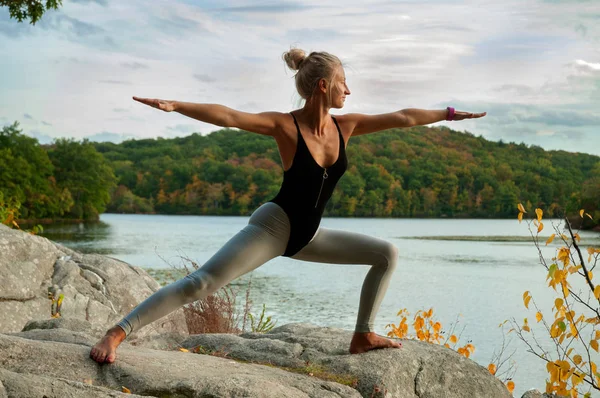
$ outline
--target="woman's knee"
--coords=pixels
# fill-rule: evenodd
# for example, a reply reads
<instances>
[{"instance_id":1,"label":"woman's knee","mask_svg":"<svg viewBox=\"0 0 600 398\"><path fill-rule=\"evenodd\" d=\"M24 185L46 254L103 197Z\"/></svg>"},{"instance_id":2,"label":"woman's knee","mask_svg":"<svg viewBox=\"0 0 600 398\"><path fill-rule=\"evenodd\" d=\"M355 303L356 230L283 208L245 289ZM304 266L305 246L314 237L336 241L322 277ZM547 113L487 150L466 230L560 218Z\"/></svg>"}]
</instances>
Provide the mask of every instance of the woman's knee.
<instances>
[{"instance_id":1,"label":"woman's knee","mask_svg":"<svg viewBox=\"0 0 600 398\"><path fill-rule=\"evenodd\" d=\"M397 247L391 243L386 241L383 241L379 251L383 260L384 258L384 265L388 270L393 271L396 267L398 261L399 251Z\"/></svg>"},{"instance_id":2,"label":"woman's knee","mask_svg":"<svg viewBox=\"0 0 600 398\"><path fill-rule=\"evenodd\" d=\"M183 278L181 289L182 293L185 297L187 302L195 301L206 297L218 289L215 282L215 278L205 271L198 270Z\"/></svg>"}]
</instances>

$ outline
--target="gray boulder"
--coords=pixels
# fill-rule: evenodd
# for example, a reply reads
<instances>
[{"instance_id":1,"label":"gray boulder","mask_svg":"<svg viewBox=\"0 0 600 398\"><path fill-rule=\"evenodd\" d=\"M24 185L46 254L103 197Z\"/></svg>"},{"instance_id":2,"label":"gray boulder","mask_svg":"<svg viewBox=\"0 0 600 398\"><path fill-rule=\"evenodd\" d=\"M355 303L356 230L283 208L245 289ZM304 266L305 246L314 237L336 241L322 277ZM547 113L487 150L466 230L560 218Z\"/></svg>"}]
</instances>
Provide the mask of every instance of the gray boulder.
<instances>
[{"instance_id":1,"label":"gray boulder","mask_svg":"<svg viewBox=\"0 0 600 398\"><path fill-rule=\"evenodd\" d=\"M33 397L56 398L119 398L141 397L140 395L128 394L106 388L100 387L77 381L73 381L62 378L53 378L31 374L22 374L0 369L0 398L14 398Z\"/></svg>"},{"instance_id":2,"label":"gray boulder","mask_svg":"<svg viewBox=\"0 0 600 398\"><path fill-rule=\"evenodd\" d=\"M120 349L118 360L113 364L99 365L89 358L89 347L66 343L32 340L19 337L0 334L0 369L25 376L32 374L39 375L49 380L63 380L80 383L87 380L96 386L115 391L125 386L135 393L143 396L196 397L276 397L305 398L362 397L359 393L351 387L305 375L295 373L272 367L242 363L228 359L190 353L161 351L123 345ZM1 379L6 389L8 384L7 377Z\"/></svg>"},{"instance_id":3,"label":"gray boulder","mask_svg":"<svg viewBox=\"0 0 600 398\"><path fill-rule=\"evenodd\" d=\"M20 331L28 321L48 319L51 315L51 301L48 297L49 293L55 296L64 295L61 311L61 316L88 321L93 327L105 330L112 326L144 299L160 288L159 284L142 269L112 258L93 254L81 254L46 239L0 225L0 308L0 313L11 315L0 317L0 332L7 333ZM187 332L183 312L179 310L169 316L155 322L133 336L143 338L151 334L174 332Z\"/></svg>"},{"instance_id":4,"label":"gray boulder","mask_svg":"<svg viewBox=\"0 0 600 398\"><path fill-rule=\"evenodd\" d=\"M490 374L487 369L445 347L412 340L403 340L403 348L372 351L358 355L349 355L348 348L353 332L332 328L324 328L308 324L289 324L274 329L267 334L249 333L238 336L210 334L191 336L182 342L182 346L191 350L195 349L201 352L213 352L233 358L256 362L266 362L274 365L301 369L314 366L336 375L354 377L356 381L356 388L363 397L377 396L411 398L441 397L450 398L468 397L473 398L482 397L508 398L512 396L501 381ZM378 391L383 395L372 395Z\"/></svg>"}]
</instances>

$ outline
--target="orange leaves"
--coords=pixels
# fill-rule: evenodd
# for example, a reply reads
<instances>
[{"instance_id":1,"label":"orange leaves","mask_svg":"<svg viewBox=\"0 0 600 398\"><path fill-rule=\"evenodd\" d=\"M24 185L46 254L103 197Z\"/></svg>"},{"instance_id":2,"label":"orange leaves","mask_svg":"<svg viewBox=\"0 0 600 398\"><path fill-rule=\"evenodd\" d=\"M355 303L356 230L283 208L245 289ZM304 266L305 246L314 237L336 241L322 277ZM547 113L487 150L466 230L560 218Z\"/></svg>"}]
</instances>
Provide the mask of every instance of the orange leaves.
<instances>
[{"instance_id":1,"label":"orange leaves","mask_svg":"<svg viewBox=\"0 0 600 398\"><path fill-rule=\"evenodd\" d=\"M443 344L445 347L453 349L449 344L457 345L459 338L450 331L450 335L445 342L441 342L444 336L441 322L433 320L433 307L428 310L420 310L414 316L413 323L413 327L415 331L416 339L434 344ZM388 337L406 338L408 333L408 320L409 312L405 309L401 309L397 315L401 317L399 325L389 324L385 328L392 328L387 334ZM458 353L468 358L474 352L475 348L471 343L457 349Z\"/></svg>"},{"instance_id":2,"label":"orange leaves","mask_svg":"<svg viewBox=\"0 0 600 398\"><path fill-rule=\"evenodd\" d=\"M506 384L506 386L508 390L512 395L513 392L515 387L515 383L511 380L509 380Z\"/></svg>"},{"instance_id":3,"label":"orange leaves","mask_svg":"<svg viewBox=\"0 0 600 398\"><path fill-rule=\"evenodd\" d=\"M535 212L537 217L537 221L540 222L541 222L543 215L543 210L539 208L536 208Z\"/></svg>"},{"instance_id":4,"label":"orange leaves","mask_svg":"<svg viewBox=\"0 0 600 398\"><path fill-rule=\"evenodd\" d=\"M536 315L536 321L539 323L543 318L543 316L541 312L537 312Z\"/></svg>"},{"instance_id":5,"label":"orange leaves","mask_svg":"<svg viewBox=\"0 0 600 398\"><path fill-rule=\"evenodd\" d=\"M131 394L131 390L124 386L122 386L122 392L127 394Z\"/></svg>"},{"instance_id":6,"label":"orange leaves","mask_svg":"<svg viewBox=\"0 0 600 398\"><path fill-rule=\"evenodd\" d=\"M564 248L560 248L557 257L558 260L563 262L564 266L566 267L569 265L570 261L570 249L566 247L562 247Z\"/></svg>"},{"instance_id":7,"label":"orange leaves","mask_svg":"<svg viewBox=\"0 0 600 398\"><path fill-rule=\"evenodd\" d=\"M597 254L600 254L600 248L596 248L588 247L587 249L588 255L589 253L588 262L590 262L592 261L592 257Z\"/></svg>"},{"instance_id":8,"label":"orange leaves","mask_svg":"<svg viewBox=\"0 0 600 398\"><path fill-rule=\"evenodd\" d=\"M563 228L568 230L566 235L559 232L551 234L545 242L546 246L550 244L559 236L566 246L557 248L556 257L552 258L552 265L543 258L539 236L534 238L534 243L540 254L540 261L548 270L546 279L549 285L558 295L554 300L551 318L546 311L543 315L528 290L523 295L523 303L528 310L529 304L534 303L536 321L543 324L535 327L528 324L528 318L524 319L522 327L518 326L517 321L513 319L514 330L520 331L519 338L528 343L530 338L538 342L531 329L544 326L556 346L559 359L555 360L549 357L553 354L539 347L542 352L534 348L532 352L547 361L547 369L549 376L546 386L546 392L560 396L581 397L579 390L583 388L582 384L589 385L600 385L600 375L597 371L596 364L584 360L600 352L600 317L589 315L588 309L597 314L597 305L600 300L600 284L593 283L593 274L591 270L599 260L600 248L587 247L588 259L593 265L587 266L581 255L580 246L576 244L582 241L581 236L572 229L568 221ZM544 213L541 209L535 209L535 218L529 223L529 229L532 233L531 224L536 225L538 235L544 228L542 221ZM519 204L519 220L521 220L525 209ZM577 278L582 285L573 283L573 288L568 281L569 277L573 281ZM587 287L587 302L581 290L581 286ZM487 369L494 375L497 370L491 364ZM578 212L581 218L588 214L582 209ZM596 303L590 303L589 298L593 293ZM580 303L586 308L578 308ZM532 332L531 337L524 332ZM583 397L590 397L589 393Z\"/></svg>"},{"instance_id":9,"label":"orange leaves","mask_svg":"<svg viewBox=\"0 0 600 398\"><path fill-rule=\"evenodd\" d=\"M475 350L475 347L471 344L467 344L463 347L459 347L457 350L457 352L461 355L466 356L464 357L469 358L471 353L472 354Z\"/></svg>"},{"instance_id":10,"label":"orange leaves","mask_svg":"<svg viewBox=\"0 0 600 398\"><path fill-rule=\"evenodd\" d=\"M518 217L519 222L521 222L523 217L523 213L527 213L526 212L522 204L520 202L517 207L518 207L519 212Z\"/></svg>"},{"instance_id":11,"label":"orange leaves","mask_svg":"<svg viewBox=\"0 0 600 398\"><path fill-rule=\"evenodd\" d=\"M495 375L497 370L497 369L496 365L492 363L488 365L488 371L493 375Z\"/></svg>"},{"instance_id":12,"label":"orange leaves","mask_svg":"<svg viewBox=\"0 0 600 398\"><path fill-rule=\"evenodd\" d=\"M529 291L525 291L523 295L523 299L525 307L528 309L529 302L531 299L531 294L530 296Z\"/></svg>"}]
</instances>

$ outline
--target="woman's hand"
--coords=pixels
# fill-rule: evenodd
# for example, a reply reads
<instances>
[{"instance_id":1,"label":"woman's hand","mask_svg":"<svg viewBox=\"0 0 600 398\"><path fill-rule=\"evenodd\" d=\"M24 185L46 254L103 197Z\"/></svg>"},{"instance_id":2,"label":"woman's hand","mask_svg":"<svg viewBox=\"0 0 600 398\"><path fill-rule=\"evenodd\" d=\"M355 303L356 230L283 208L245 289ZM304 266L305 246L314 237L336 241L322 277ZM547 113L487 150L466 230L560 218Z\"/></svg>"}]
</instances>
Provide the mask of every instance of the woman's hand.
<instances>
[{"instance_id":1,"label":"woman's hand","mask_svg":"<svg viewBox=\"0 0 600 398\"><path fill-rule=\"evenodd\" d=\"M143 98L133 96L133 99L137 101L155 108L162 110L166 112L170 112L175 110L175 101L155 99Z\"/></svg>"},{"instance_id":2,"label":"woman's hand","mask_svg":"<svg viewBox=\"0 0 600 398\"><path fill-rule=\"evenodd\" d=\"M487 114L487 112L479 113L471 113L467 112L455 111L454 116L452 120L456 121L460 120L469 119L481 118Z\"/></svg>"}]
</instances>

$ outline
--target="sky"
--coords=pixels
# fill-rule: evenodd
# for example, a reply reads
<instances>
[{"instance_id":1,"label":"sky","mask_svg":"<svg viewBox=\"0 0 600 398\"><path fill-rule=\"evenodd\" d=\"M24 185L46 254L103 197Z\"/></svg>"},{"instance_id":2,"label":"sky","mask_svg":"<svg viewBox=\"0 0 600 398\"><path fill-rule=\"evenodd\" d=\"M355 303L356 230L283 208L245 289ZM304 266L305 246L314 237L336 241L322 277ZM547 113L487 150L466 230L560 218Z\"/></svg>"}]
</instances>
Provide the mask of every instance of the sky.
<instances>
[{"instance_id":1,"label":"sky","mask_svg":"<svg viewBox=\"0 0 600 398\"><path fill-rule=\"evenodd\" d=\"M64 0L61 9L48 11L35 26L10 19L7 7L0 7L0 127L18 121L24 133L46 143L57 137L119 142L129 138L176 137L196 133L207 134L220 128L174 113L166 113L133 101L132 96L221 104L247 112L275 111L288 112L302 105L294 86L294 72L287 69L280 55L293 46L309 51L326 51L338 56L344 64L350 92L343 109L332 110L333 115L351 112L374 114L391 112L407 108L442 109L450 105L461 111L488 112L486 117L476 120L436 123L490 139L600 155L600 0L487 0L379 1L357 0L331 1L220 1Z\"/></svg>"}]
</instances>

